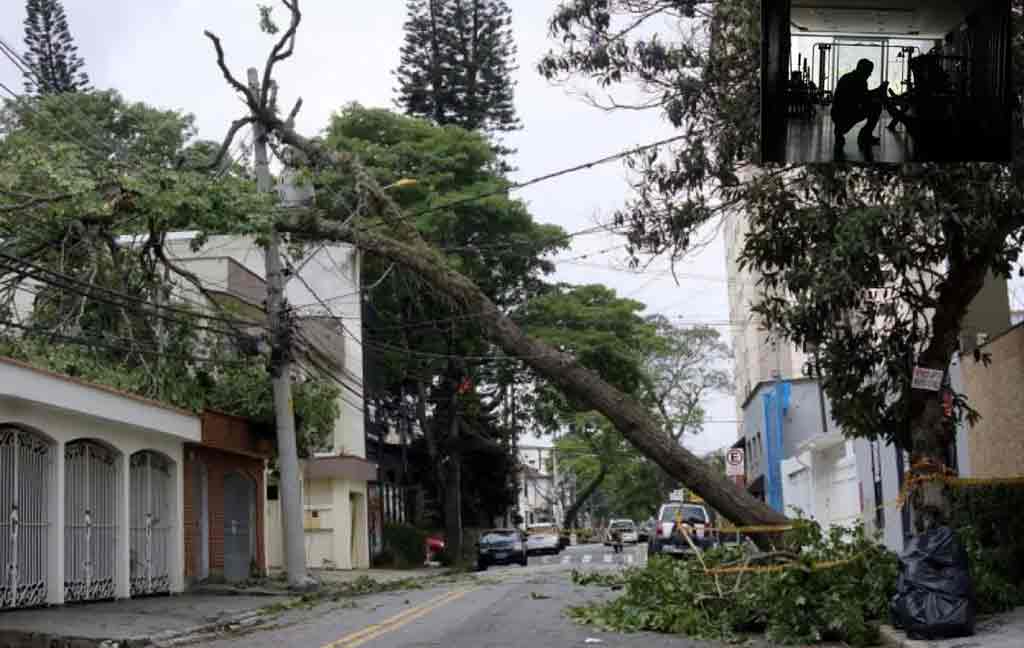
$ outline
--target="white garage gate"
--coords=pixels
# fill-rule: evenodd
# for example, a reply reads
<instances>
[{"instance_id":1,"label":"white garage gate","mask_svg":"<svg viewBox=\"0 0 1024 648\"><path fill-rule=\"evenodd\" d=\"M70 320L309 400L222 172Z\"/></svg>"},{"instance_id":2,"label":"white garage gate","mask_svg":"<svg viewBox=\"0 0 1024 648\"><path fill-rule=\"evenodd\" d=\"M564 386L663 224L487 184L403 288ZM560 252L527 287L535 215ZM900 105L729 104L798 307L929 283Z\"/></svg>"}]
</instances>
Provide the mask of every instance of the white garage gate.
<instances>
[{"instance_id":1,"label":"white garage gate","mask_svg":"<svg viewBox=\"0 0 1024 648\"><path fill-rule=\"evenodd\" d=\"M118 461L119 453L99 443L89 440L77 440L66 444L65 456L65 602L112 599L116 592L117 518L120 495L118 491L119 479Z\"/></svg>"},{"instance_id":2,"label":"white garage gate","mask_svg":"<svg viewBox=\"0 0 1024 648\"><path fill-rule=\"evenodd\" d=\"M28 607L45 604L47 595L47 564L49 487L53 456L53 445L40 434L18 426L0 425L0 609Z\"/></svg>"},{"instance_id":3,"label":"white garage gate","mask_svg":"<svg viewBox=\"0 0 1024 648\"><path fill-rule=\"evenodd\" d=\"M153 451L146 450L132 454L130 461L130 482L131 494L130 511L131 531L130 596L165 593L170 591L169 563L168 556L171 537L171 508L173 481L171 461L163 455Z\"/></svg>"}]
</instances>

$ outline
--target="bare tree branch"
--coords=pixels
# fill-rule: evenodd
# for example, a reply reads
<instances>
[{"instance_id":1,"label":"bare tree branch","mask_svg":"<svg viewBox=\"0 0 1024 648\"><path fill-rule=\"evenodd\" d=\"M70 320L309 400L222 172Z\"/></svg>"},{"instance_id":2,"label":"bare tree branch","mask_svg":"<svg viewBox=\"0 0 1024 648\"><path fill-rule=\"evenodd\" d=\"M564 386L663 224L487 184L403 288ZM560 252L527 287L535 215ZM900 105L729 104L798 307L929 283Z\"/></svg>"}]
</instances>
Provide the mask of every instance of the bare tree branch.
<instances>
[{"instance_id":1,"label":"bare tree branch","mask_svg":"<svg viewBox=\"0 0 1024 648\"><path fill-rule=\"evenodd\" d=\"M262 107L266 110L272 107L266 102L271 87L273 67L277 63L286 59L292 55L294 49L294 45L297 28L301 20L301 13L298 4L300 0L282 0L283 4L289 9L291 16L289 27L272 49L265 66L260 94Z\"/></svg>"},{"instance_id":2,"label":"bare tree branch","mask_svg":"<svg viewBox=\"0 0 1024 648\"><path fill-rule=\"evenodd\" d=\"M255 111L259 107L248 87L240 82L231 72L226 65L224 52L219 37L208 30L204 30L204 35L211 40L215 48L217 56L217 64L221 71L226 81L238 92L243 95L249 107Z\"/></svg>"},{"instance_id":3,"label":"bare tree branch","mask_svg":"<svg viewBox=\"0 0 1024 648\"><path fill-rule=\"evenodd\" d=\"M220 166L230 147L238 131L245 126L252 123L254 120L250 115L233 121L222 143L214 157L208 164L196 168L196 170L211 170Z\"/></svg>"}]
</instances>

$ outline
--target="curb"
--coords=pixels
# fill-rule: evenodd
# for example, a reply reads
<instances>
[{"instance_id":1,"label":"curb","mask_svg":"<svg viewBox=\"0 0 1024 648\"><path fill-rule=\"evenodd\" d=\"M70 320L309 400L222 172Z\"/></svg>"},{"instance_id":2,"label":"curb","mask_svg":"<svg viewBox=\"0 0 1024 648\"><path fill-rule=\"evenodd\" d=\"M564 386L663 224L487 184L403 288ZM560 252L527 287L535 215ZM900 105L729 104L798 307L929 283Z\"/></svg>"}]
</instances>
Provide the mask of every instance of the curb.
<instances>
[{"instance_id":1,"label":"curb","mask_svg":"<svg viewBox=\"0 0 1024 648\"><path fill-rule=\"evenodd\" d=\"M122 638L93 638L73 637L41 632L0 630L0 648L145 648L151 646L159 648L167 648L214 638L224 631L237 630L256 625L260 622L263 615L262 610L252 610L213 622L178 630L165 631L157 634Z\"/></svg>"}]
</instances>

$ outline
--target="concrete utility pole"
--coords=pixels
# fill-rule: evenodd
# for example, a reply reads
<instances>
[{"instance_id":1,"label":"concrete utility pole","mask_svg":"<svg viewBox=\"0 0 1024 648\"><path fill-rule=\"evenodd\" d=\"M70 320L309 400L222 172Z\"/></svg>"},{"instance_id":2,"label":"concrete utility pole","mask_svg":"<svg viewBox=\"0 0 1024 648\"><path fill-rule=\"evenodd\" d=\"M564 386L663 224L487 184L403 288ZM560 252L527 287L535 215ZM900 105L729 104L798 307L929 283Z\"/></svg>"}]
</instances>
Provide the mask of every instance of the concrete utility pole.
<instances>
[{"instance_id":1,"label":"concrete utility pole","mask_svg":"<svg viewBox=\"0 0 1024 648\"><path fill-rule=\"evenodd\" d=\"M284 278L279 250L280 242L278 233L272 229L269 242L264 249L267 296L266 307L271 338L271 372L278 447L284 552L288 583L291 588L306 589L316 584L307 574L305 560L303 518L300 489L300 480L291 386L291 333L284 298ZM266 132L257 118L253 123L253 148L258 192L269 193L274 190L268 164ZM260 89L259 74L256 68L248 68L249 89L258 97Z\"/></svg>"}]
</instances>

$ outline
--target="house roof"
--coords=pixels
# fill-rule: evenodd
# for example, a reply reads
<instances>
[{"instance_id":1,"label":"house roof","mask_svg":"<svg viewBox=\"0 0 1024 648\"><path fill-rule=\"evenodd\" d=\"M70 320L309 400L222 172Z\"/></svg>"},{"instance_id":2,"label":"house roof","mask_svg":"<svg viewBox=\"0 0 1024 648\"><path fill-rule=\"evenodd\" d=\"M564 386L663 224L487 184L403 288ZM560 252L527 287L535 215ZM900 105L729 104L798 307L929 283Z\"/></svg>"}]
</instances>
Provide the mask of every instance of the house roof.
<instances>
[{"instance_id":1,"label":"house roof","mask_svg":"<svg viewBox=\"0 0 1024 648\"><path fill-rule=\"evenodd\" d=\"M117 389L37 367L8 357L0 356L0 398L6 398L91 417L196 442L202 438L200 417L191 412Z\"/></svg>"},{"instance_id":2,"label":"house roof","mask_svg":"<svg viewBox=\"0 0 1024 648\"><path fill-rule=\"evenodd\" d=\"M166 403L145 397L123 390L42 368L5 356L0 356L0 364L5 364L24 369L63 381L92 389L109 393L121 397L133 400L151 406L160 408L183 415L198 418L195 413ZM0 389L0 394L8 394L7 390Z\"/></svg>"}]
</instances>

